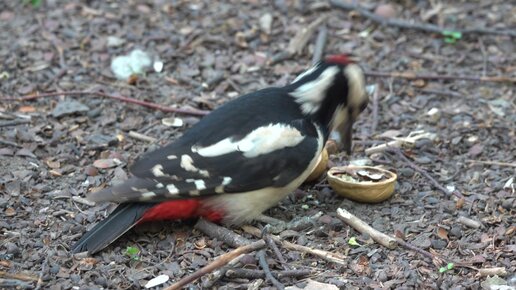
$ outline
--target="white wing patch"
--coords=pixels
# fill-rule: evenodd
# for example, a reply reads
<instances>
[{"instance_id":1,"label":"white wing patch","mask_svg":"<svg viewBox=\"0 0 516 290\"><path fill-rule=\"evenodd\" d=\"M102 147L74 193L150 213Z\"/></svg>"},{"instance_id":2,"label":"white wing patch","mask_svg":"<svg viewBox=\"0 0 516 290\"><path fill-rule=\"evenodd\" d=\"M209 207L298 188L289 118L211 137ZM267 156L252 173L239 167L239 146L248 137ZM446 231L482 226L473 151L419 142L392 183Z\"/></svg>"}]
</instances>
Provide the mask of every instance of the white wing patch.
<instances>
[{"instance_id":1,"label":"white wing patch","mask_svg":"<svg viewBox=\"0 0 516 290\"><path fill-rule=\"evenodd\" d=\"M192 146L192 151L204 157L216 157L235 152L242 152L245 157L250 158L256 157L260 155L266 154L289 147L293 147L299 144L305 138L300 131L295 128L285 124L277 123L257 128L241 139L235 142L232 137L226 138L212 145L205 147Z\"/></svg>"},{"instance_id":2,"label":"white wing patch","mask_svg":"<svg viewBox=\"0 0 516 290\"><path fill-rule=\"evenodd\" d=\"M179 193L179 191L177 187L173 184L168 184L166 187L168 191L171 195L175 195Z\"/></svg>"},{"instance_id":3,"label":"white wing patch","mask_svg":"<svg viewBox=\"0 0 516 290\"><path fill-rule=\"evenodd\" d=\"M321 103L325 98L327 89L331 86L334 80L335 76L340 70L336 67L328 67L322 72L318 78L310 82L306 83L302 85L292 92L290 93L301 106L302 111L306 114L310 114L314 113L320 109ZM305 73L310 72L310 70L306 72ZM304 75L302 74L300 77Z\"/></svg>"},{"instance_id":4,"label":"white wing patch","mask_svg":"<svg viewBox=\"0 0 516 290\"><path fill-rule=\"evenodd\" d=\"M200 172L198 173L205 177L209 177L210 175L208 171L206 170L202 170L193 165L194 162L191 156L187 155L188 154L184 154L182 155L181 156L181 160L180 165L184 170L192 172Z\"/></svg>"},{"instance_id":5,"label":"white wing patch","mask_svg":"<svg viewBox=\"0 0 516 290\"><path fill-rule=\"evenodd\" d=\"M152 167L151 171L154 176L156 177L160 177L165 176L165 173L163 171L163 166L160 164L156 164L156 165Z\"/></svg>"},{"instance_id":6,"label":"white wing patch","mask_svg":"<svg viewBox=\"0 0 516 290\"><path fill-rule=\"evenodd\" d=\"M200 179L186 179L186 182L194 183L198 191L206 189L206 186L204 180Z\"/></svg>"}]
</instances>

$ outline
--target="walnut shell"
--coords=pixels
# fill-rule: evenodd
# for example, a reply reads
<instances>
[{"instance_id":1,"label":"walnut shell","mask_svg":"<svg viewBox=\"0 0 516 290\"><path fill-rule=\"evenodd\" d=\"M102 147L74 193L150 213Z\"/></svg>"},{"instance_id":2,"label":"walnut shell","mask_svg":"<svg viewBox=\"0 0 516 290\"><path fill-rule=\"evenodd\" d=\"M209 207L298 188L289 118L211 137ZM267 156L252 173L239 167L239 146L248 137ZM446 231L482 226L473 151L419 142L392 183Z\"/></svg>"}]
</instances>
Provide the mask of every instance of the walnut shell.
<instances>
[{"instance_id":1,"label":"walnut shell","mask_svg":"<svg viewBox=\"0 0 516 290\"><path fill-rule=\"evenodd\" d=\"M393 195L397 178L396 174L387 170L378 167L360 166L345 166L343 167L333 167L328 171L327 176L328 181L333 190L340 195L355 201L369 203L377 203L387 199ZM339 174L348 170L358 170L361 169L365 169L383 174L387 179L376 182L371 181L359 182L351 182L343 179Z\"/></svg>"}]
</instances>

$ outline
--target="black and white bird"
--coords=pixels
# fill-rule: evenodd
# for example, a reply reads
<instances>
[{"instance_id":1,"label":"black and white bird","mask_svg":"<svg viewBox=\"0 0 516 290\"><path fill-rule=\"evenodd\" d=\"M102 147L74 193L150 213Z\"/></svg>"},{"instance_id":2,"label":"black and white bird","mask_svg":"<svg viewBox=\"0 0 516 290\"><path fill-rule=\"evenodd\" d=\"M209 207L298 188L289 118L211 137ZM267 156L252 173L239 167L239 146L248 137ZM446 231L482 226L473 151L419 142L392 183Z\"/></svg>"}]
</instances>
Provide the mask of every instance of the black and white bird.
<instances>
[{"instance_id":1,"label":"black and white bird","mask_svg":"<svg viewBox=\"0 0 516 290\"><path fill-rule=\"evenodd\" d=\"M335 55L327 58L298 76L292 83L283 87L272 87L244 95L223 105L205 117L175 141L157 150L145 154L138 159L131 168L132 177L122 184L90 194L87 199L98 202L116 202L120 204L113 212L84 235L72 248L73 252L87 251L92 254L104 248L134 226L145 221L171 219L185 219L203 217L212 221L234 224L250 221L269 208L277 204L304 181L316 165L331 131L339 132L345 149L350 151L353 122L368 103L363 70L344 55Z\"/></svg>"}]
</instances>

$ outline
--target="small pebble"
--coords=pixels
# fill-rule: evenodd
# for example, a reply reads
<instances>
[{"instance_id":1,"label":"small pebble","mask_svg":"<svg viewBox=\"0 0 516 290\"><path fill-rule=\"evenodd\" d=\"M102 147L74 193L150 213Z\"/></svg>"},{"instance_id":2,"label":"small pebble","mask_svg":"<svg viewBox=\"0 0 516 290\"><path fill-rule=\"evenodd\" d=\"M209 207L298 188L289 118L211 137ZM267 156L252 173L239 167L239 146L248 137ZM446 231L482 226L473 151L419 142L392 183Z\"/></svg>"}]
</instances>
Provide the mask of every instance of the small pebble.
<instances>
[{"instance_id":1,"label":"small pebble","mask_svg":"<svg viewBox=\"0 0 516 290\"><path fill-rule=\"evenodd\" d=\"M447 246L447 242L445 240L437 239L432 239L431 243L432 247L432 248L437 249L443 249Z\"/></svg>"},{"instance_id":2,"label":"small pebble","mask_svg":"<svg viewBox=\"0 0 516 290\"><path fill-rule=\"evenodd\" d=\"M449 232L450 234L451 235L455 237L460 238L462 237L462 229L459 225L456 225L452 226L452 227Z\"/></svg>"},{"instance_id":3,"label":"small pebble","mask_svg":"<svg viewBox=\"0 0 516 290\"><path fill-rule=\"evenodd\" d=\"M412 177L414 174L414 170L410 168L406 167L404 167L399 169L398 170L398 174L403 177Z\"/></svg>"}]
</instances>

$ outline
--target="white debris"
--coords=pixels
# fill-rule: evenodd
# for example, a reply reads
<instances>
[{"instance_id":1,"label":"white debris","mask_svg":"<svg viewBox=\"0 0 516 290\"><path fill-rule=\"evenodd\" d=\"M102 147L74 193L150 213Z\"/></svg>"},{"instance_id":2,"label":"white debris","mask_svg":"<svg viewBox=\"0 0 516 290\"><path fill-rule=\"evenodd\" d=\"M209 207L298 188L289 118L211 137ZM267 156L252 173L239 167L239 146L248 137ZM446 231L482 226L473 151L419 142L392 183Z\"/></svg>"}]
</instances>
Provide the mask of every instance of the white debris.
<instances>
[{"instance_id":1,"label":"white debris","mask_svg":"<svg viewBox=\"0 0 516 290\"><path fill-rule=\"evenodd\" d=\"M134 49L129 55L115 57L112 61L111 65L111 69L115 76L119 79L123 80L127 80L131 75L140 74L144 73L145 69L151 66L152 63L150 54L138 49Z\"/></svg>"},{"instance_id":2,"label":"white debris","mask_svg":"<svg viewBox=\"0 0 516 290\"><path fill-rule=\"evenodd\" d=\"M144 287L148 289L154 287L158 286L165 283L169 280L169 276L167 275L160 275L148 281Z\"/></svg>"}]
</instances>

